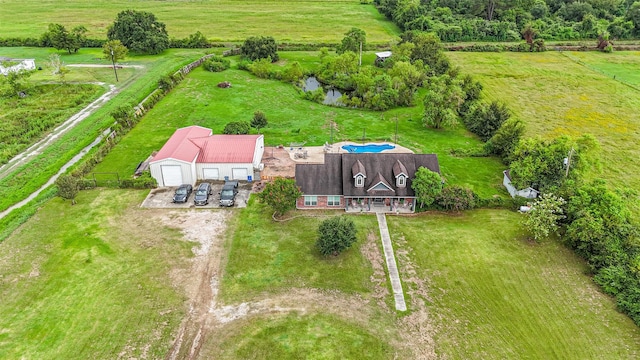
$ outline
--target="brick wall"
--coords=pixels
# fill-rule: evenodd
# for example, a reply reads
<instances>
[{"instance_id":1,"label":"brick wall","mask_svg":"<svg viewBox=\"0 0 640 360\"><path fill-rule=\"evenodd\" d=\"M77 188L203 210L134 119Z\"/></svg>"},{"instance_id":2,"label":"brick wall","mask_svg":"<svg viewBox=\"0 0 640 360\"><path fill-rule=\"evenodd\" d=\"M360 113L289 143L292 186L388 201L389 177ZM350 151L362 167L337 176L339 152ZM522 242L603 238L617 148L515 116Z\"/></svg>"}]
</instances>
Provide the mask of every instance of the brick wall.
<instances>
[{"instance_id":1,"label":"brick wall","mask_svg":"<svg viewBox=\"0 0 640 360\"><path fill-rule=\"evenodd\" d=\"M328 200L328 196L323 196L317 195L317 206L305 206L304 201L304 196L299 197L296 202L296 207L299 209L344 209L344 198L340 195L340 206L328 206L327 204Z\"/></svg>"}]
</instances>

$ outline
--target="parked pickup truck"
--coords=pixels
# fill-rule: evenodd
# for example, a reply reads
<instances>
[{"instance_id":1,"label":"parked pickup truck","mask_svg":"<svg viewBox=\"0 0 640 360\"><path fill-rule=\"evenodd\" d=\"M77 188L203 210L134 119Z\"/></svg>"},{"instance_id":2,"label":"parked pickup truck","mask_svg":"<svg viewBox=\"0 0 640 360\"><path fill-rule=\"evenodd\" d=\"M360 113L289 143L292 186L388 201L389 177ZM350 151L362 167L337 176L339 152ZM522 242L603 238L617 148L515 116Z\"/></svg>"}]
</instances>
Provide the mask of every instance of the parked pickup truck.
<instances>
[{"instance_id":1,"label":"parked pickup truck","mask_svg":"<svg viewBox=\"0 0 640 360\"><path fill-rule=\"evenodd\" d=\"M220 206L230 207L234 205L237 192L238 182L236 181L226 181L220 193Z\"/></svg>"}]
</instances>

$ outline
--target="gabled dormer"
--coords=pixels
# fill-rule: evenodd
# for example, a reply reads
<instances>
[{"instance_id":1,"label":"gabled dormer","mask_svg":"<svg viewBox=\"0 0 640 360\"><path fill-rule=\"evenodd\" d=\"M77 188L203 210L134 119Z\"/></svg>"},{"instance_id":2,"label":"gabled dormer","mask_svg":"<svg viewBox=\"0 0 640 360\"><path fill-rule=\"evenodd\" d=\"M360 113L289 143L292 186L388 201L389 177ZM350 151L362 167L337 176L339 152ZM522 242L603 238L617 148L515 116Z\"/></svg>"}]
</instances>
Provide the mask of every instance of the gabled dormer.
<instances>
[{"instance_id":1,"label":"gabled dormer","mask_svg":"<svg viewBox=\"0 0 640 360\"><path fill-rule=\"evenodd\" d=\"M354 183L355 187L360 188L364 187L366 177L366 173L364 165L359 161L361 160L358 160L353 164L352 169L352 175L354 179Z\"/></svg>"},{"instance_id":2,"label":"gabled dormer","mask_svg":"<svg viewBox=\"0 0 640 360\"><path fill-rule=\"evenodd\" d=\"M390 191L395 192L395 191L389 183L382 175L382 174L378 172L374 178L369 189L367 189L367 192L386 191Z\"/></svg>"},{"instance_id":3,"label":"gabled dormer","mask_svg":"<svg viewBox=\"0 0 640 360\"><path fill-rule=\"evenodd\" d=\"M396 187L398 188L402 188L406 187L407 180L408 176L408 172L406 168L403 163L399 160L396 160L396 161L393 166L393 174L396 180Z\"/></svg>"}]
</instances>

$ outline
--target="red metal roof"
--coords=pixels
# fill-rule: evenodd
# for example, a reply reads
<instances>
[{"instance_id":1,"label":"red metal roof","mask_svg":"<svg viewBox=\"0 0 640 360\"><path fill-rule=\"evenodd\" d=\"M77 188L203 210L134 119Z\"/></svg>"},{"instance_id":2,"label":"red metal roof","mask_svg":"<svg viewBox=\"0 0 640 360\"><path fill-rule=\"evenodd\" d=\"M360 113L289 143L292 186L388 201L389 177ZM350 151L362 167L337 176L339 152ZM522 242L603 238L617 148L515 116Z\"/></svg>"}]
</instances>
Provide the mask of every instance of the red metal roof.
<instances>
[{"instance_id":1,"label":"red metal roof","mask_svg":"<svg viewBox=\"0 0 640 360\"><path fill-rule=\"evenodd\" d=\"M173 159L188 162L192 162L200 152L200 150L190 139L209 136L212 134L212 130L198 126L190 126L183 128L177 129L153 159L153 162L165 159Z\"/></svg>"},{"instance_id":2,"label":"red metal roof","mask_svg":"<svg viewBox=\"0 0 640 360\"><path fill-rule=\"evenodd\" d=\"M214 135L205 137L191 139L191 141L201 149L200 153L196 161L199 163L249 163L253 162L257 139L263 135Z\"/></svg>"}]
</instances>

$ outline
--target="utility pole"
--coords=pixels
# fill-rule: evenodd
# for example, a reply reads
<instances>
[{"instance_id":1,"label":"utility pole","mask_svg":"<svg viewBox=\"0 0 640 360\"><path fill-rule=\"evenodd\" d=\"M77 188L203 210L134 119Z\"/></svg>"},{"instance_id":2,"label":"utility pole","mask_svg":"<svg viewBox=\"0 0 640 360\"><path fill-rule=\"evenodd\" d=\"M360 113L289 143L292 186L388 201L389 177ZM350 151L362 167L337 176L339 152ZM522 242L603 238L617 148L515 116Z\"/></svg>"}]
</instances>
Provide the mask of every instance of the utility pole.
<instances>
[{"instance_id":1,"label":"utility pole","mask_svg":"<svg viewBox=\"0 0 640 360\"><path fill-rule=\"evenodd\" d=\"M366 128L363 128L363 137L362 142L364 146L366 134Z\"/></svg>"},{"instance_id":2,"label":"utility pole","mask_svg":"<svg viewBox=\"0 0 640 360\"><path fill-rule=\"evenodd\" d=\"M113 66L114 72L116 79L117 82L119 82L117 73L116 68L114 57L114 53L113 48L110 48L110 53Z\"/></svg>"},{"instance_id":3,"label":"utility pole","mask_svg":"<svg viewBox=\"0 0 640 360\"><path fill-rule=\"evenodd\" d=\"M359 67L361 67L362 63L362 42L360 42L359 60Z\"/></svg>"},{"instance_id":4,"label":"utility pole","mask_svg":"<svg viewBox=\"0 0 640 360\"><path fill-rule=\"evenodd\" d=\"M569 170L571 162L572 155L574 152L574 148L572 147L570 151L568 156L566 170L565 177L568 177Z\"/></svg>"},{"instance_id":5,"label":"utility pole","mask_svg":"<svg viewBox=\"0 0 640 360\"><path fill-rule=\"evenodd\" d=\"M395 129L395 139L394 143L397 145L398 129L398 116L396 115L395 119L396 121L395 126L396 124Z\"/></svg>"}]
</instances>

